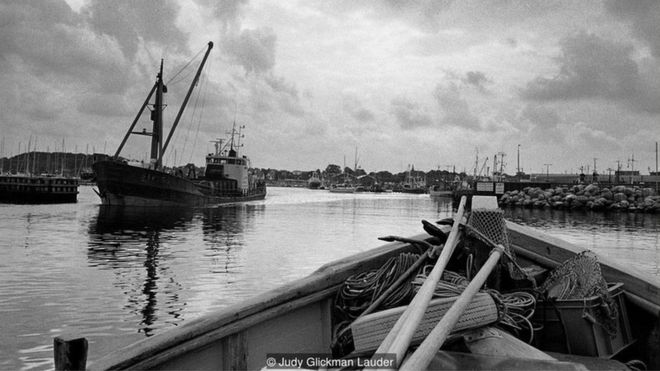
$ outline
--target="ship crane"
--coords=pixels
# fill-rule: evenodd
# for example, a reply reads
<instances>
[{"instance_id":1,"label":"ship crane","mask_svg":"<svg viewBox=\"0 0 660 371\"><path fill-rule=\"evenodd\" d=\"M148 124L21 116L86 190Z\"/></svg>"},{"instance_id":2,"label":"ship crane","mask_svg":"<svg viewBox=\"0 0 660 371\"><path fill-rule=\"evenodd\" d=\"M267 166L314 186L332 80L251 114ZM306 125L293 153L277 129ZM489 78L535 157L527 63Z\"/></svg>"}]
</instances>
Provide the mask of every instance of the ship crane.
<instances>
[{"instance_id":1,"label":"ship crane","mask_svg":"<svg viewBox=\"0 0 660 371\"><path fill-rule=\"evenodd\" d=\"M488 157L486 157L481 168L480 169L478 173L478 177L482 177L481 176L486 165L488 161Z\"/></svg>"}]
</instances>

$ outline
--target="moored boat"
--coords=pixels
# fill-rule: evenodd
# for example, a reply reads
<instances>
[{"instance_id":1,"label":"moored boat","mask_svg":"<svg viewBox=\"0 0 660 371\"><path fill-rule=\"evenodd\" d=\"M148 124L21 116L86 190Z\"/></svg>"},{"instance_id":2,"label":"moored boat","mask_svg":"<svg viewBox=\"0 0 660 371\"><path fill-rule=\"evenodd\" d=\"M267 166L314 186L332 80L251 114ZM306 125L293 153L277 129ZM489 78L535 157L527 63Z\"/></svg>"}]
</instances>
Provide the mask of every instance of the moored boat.
<instances>
[{"instance_id":1,"label":"moored boat","mask_svg":"<svg viewBox=\"0 0 660 371\"><path fill-rule=\"evenodd\" d=\"M441 185L433 185L429 187L429 193L430 197L434 198L435 197L451 197L453 192L449 189L447 189Z\"/></svg>"},{"instance_id":2,"label":"moored boat","mask_svg":"<svg viewBox=\"0 0 660 371\"><path fill-rule=\"evenodd\" d=\"M328 189L328 191L332 193L355 193L356 191L356 187L351 184L347 183L338 183L331 185Z\"/></svg>"},{"instance_id":3,"label":"moored boat","mask_svg":"<svg viewBox=\"0 0 660 371\"><path fill-rule=\"evenodd\" d=\"M73 203L77 202L78 189L79 185L79 178L54 175L9 174L0 174L0 202L17 203Z\"/></svg>"},{"instance_id":4,"label":"moored boat","mask_svg":"<svg viewBox=\"0 0 660 371\"><path fill-rule=\"evenodd\" d=\"M417 194L423 194L427 192L426 181L424 178L415 172L414 165L413 165L406 171L406 176L403 183L399 186L393 190L397 192Z\"/></svg>"},{"instance_id":5,"label":"moored boat","mask_svg":"<svg viewBox=\"0 0 660 371\"><path fill-rule=\"evenodd\" d=\"M163 94L168 91L163 82L163 62L160 67L156 82L124 138L113 158L97 162L92 165L95 174L99 197L104 205L151 207L191 206L196 207L210 206L220 204L265 199L266 191L265 182L249 172L250 160L245 156L239 156L234 140L237 134L235 124L232 130L230 142L232 148L220 150L216 145L216 153L208 155L206 159L206 173L198 178L193 165L189 165L186 171L168 171L163 167L162 159L193 89L197 84L202 70L214 43L209 42L208 47L170 131L167 140L163 140ZM149 163L136 166L118 157L130 134L151 135L151 159ZM155 98L152 110L153 131L149 133L132 131L135 125L155 92Z\"/></svg>"},{"instance_id":6,"label":"moored boat","mask_svg":"<svg viewBox=\"0 0 660 371\"><path fill-rule=\"evenodd\" d=\"M322 180L321 179L317 174L318 173L314 172L307 182L307 187L310 189L320 189L322 184Z\"/></svg>"},{"instance_id":7,"label":"moored boat","mask_svg":"<svg viewBox=\"0 0 660 371\"><path fill-rule=\"evenodd\" d=\"M423 223L426 233L409 238L388 237L395 242L326 265L310 275L233 306L191 321L169 331L122 348L95 360L90 366L95 369L239 369L286 368L285 361L312 359L317 368L325 360L325 366L353 365L352 360L377 360L372 354L409 302L423 293L426 281L437 296L427 307L445 315L438 320L442 322L459 302L469 304L467 318L458 321L462 328L453 332L439 351L434 351L430 369L625 369L629 367L656 369L660 367L657 335L660 330L660 281L620 265L604 257L586 253L580 248L529 228L505 221L505 227L495 223L485 229L476 221L479 209L475 207L464 220L459 209L455 222ZM599 276L598 285L605 282L607 292L590 292L584 298L565 298L569 289L586 288L558 278L580 279L585 271L566 271L579 263ZM486 284L489 290L476 293L472 298L465 296L471 286L468 282L478 282L486 266L492 269ZM492 244L508 245L507 258L494 268L487 263L501 251L489 249ZM441 281L433 282L431 278L445 255L449 257ZM435 324L423 319L417 331L429 333ZM410 349L424 349L424 335L412 340ZM406 289L389 291L389 287Z\"/></svg>"}]
</instances>

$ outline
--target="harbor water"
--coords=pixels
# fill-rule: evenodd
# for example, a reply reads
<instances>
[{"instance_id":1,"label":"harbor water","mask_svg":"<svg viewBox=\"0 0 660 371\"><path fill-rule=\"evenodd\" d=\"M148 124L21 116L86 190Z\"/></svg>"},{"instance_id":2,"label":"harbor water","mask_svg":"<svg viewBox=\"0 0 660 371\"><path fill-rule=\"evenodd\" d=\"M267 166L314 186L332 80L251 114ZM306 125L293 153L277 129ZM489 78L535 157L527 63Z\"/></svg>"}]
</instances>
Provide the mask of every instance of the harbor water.
<instances>
[{"instance_id":1,"label":"harbor water","mask_svg":"<svg viewBox=\"0 0 660 371\"><path fill-rule=\"evenodd\" d=\"M76 334L89 339L89 363L107 351L164 331L201 315L238 302L310 273L327 262L382 245L377 237L389 235L409 236L423 232L420 220L435 221L452 215L451 200L401 193L379 193L340 194L297 188L269 188L266 200L199 210L154 210L102 207L91 186L82 186L77 203L49 205L0 205L0 369L52 369L52 338L59 335ZM534 227L652 275L660 276L660 214L599 213L506 209L507 219Z\"/></svg>"}]
</instances>

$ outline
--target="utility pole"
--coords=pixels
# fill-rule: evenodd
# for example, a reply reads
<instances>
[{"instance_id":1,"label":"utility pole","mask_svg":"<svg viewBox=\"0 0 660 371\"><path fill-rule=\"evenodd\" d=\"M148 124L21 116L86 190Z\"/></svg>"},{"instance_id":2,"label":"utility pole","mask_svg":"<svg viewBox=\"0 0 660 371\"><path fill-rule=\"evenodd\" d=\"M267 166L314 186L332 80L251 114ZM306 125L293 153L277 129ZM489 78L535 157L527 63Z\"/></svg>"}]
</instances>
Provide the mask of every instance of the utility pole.
<instances>
[{"instance_id":1,"label":"utility pole","mask_svg":"<svg viewBox=\"0 0 660 371\"><path fill-rule=\"evenodd\" d=\"M597 158L594 157L593 159L594 161L594 166L593 170L594 168L594 174L597 170L596 166L597 162Z\"/></svg>"},{"instance_id":2,"label":"utility pole","mask_svg":"<svg viewBox=\"0 0 660 371\"><path fill-rule=\"evenodd\" d=\"M657 177L660 173L658 173L658 142L655 142L655 176ZM655 192L658 193L658 180L656 177L655 184Z\"/></svg>"},{"instance_id":3,"label":"utility pole","mask_svg":"<svg viewBox=\"0 0 660 371\"><path fill-rule=\"evenodd\" d=\"M517 173L519 174L521 172L520 167L520 144L518 144L517 147Z\"/></svg>"},{"instance_id":4,"label":"utility pole","mask_svg":"<svg viewBox=\"0 0 660 371\"><path fill-rule=\"evenodd\" d=\"M630 179L630 184L633 184L633 180L634 166L635 161L634 157L634 153L633 151L632 156L629 160L630 168L631 166Z\"/></svg>"},{"instance_id":5,"label":"utility pole","mask_svg":"<svg viewBox=\"0 0 660 371\"><path fill-rule=\"evenodd\" d=\"M596 164L597 164L597 158L594 157L593 159L594 161L594 165L592 177L592 183L596 183L597 181L598 176Z\"/></svg>"},{"instance_id":6,"label":"utility pole","mask_svg":"<svg viewBox=\"0 0 660 371\"><path fill-rule=\"evenodd\" d=\"M503 152L499 152L500 158L500 176L504 175L503 174L504 164L505 166L504 161L505 153Z\"/></svg>"},{"instance_id":7,"label":"utility pole","mask_svg":"<svg viewBox=\"0 0 660 371\"><path fill-rule=\"evenodd\" d=\"M615 174L615 182L618 184L620 181L620 176L621 166L621 162L620 160L616 160L617 164L617 170Z\"/></svg>"},{"instance_id":8,"label":"utility pole","mask_svg":"<svg viewBox=\"0 0 660 371\"><path fill-rule=\"evenodd\" d=\"M544 164L545 167L546 165L546 180L549 181L549 167L553 164Z\"/></svg>"}]
</instances>

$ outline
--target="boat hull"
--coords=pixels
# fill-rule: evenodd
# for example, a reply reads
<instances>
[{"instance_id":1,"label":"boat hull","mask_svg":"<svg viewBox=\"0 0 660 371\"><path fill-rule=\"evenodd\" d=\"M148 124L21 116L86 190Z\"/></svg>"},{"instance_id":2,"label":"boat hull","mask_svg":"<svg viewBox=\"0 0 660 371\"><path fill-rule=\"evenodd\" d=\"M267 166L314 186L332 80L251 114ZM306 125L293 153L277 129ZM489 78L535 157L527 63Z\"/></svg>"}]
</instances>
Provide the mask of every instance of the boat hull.
<instances>
[{"instance_id":1,"label":"boat hull","mask_svg":"<svg viewBox=\"0 0 660 371\"><path fill-rule=\"evenodd\" d=\"M36 204L45 203L75 203L77 200L79 181L77 178L70 178L47 176L4 175L0 176L0 202L9 203L32 203Z\"/></svg>"},{"instance_id":2,"label":"boat hull","mask_svg":"<svg viewBox=\"0 0 660 371\"><path fill-rule=\"evenodd\" d=\"M408 244L396 242L334 262L322 267L313 274L214 313L191 321L171 330L118 350L95 362L92 367L99 369L262 369L271 353L301 353L328 354L332 333L333 300L342 282L351 275L379 267L389 258L405 252L413 252L417 249ZM660 281L651 277L646 277L618 266L602 258L603 275L611 282L622 282L625 288L632 320L636 321L639 354L646 355L649 369L660 367L660 357L655 355L652 329L659 330L660 304ZM512 246L518 255L550 269L582 249L519 226L508 223ZM503 369L585 369L579 365L589 363L597 369L603 369L605 363L616 362L595 357L572 358L565 362L518 357L527 361L515 367L506 361L514 361L512 357L483 356L460 353L442 363L441 369L498 369L493 365L507 364ZM450 357L453 352L439 352L437 357ZM429 235L417 235L413 239L428 239Z\"/></svg>"},{"instance_id":3,"label":"boat hull","mask_svg":"<svg viewBox=\"0 0 660 371\"><path fill-rule=\"evenodd\" d=\"M243 195L216 196L203 193L204 187L200 187L195 181L189 179L159 171L132 166L120 162L108 161L94 163L93 168L96 175L96 181L99 189L98 193L104 205L121 206L154 207L173 207L186 206L201 207L227 203L240 202L264 199L266 194L265 187L262 192Z\"/></svg>"}]
</instances>

